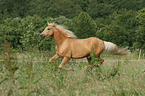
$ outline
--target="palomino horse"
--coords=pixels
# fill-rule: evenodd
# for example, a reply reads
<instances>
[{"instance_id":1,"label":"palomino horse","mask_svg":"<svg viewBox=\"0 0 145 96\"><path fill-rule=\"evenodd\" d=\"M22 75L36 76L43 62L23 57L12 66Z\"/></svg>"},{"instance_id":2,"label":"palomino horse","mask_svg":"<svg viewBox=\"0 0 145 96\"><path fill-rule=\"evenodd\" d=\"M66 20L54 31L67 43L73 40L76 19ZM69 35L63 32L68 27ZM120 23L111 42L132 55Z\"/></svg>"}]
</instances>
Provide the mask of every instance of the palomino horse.
<instances>
[{"instance_id":1,"label":"palomino horse","mask_svg":"<svg viewBox=\"0 0 145 96\"><path fill-rule=\"evenodd\" d=\"M77 39L77 37L70 31L65 29L63 26L57 25L53 23L49 24L47 21L48 25L40 35L40 38L43 39L48 37L51 36L53 37L56 45L55 50L56 50L56 54L51 58L49 59L49 63L51 63L52 59L57 59L61 57L63 58L63 59L60 65L59 64L59 68L62 68L65 64L66 63L72 58L81 58L86 57L88 61L88 66L92 65L91 64L91 60L92 58L90 56L92 48L93 48L96 56L99 60L100 64L97 65L101 65L102 64L104 60L101 57L100 59L100 55L104 49L105 50L106 50L113 54L118 55L126 55L130 53L128 51L124 51L127 49L125 48L121 50L118 50L117 46L114 44L113 43L104 41L94 37L89 38L85 39Z\"/></svg>"}]
</instances>

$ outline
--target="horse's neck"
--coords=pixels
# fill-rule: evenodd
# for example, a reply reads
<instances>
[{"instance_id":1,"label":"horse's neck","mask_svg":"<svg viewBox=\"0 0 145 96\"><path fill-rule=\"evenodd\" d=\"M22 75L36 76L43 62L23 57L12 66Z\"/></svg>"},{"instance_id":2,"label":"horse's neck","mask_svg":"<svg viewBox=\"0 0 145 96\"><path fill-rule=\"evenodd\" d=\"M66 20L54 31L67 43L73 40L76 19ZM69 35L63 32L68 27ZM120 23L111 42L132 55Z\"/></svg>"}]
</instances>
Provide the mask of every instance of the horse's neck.
<instances>
[{"instance_id":1,"label":"horse's neck","mask_svg":"<svg viewBox=\"0 0 145 96\"><path fill-rule=\"evenodd\" d=\"M54 33L53 37L55 42L58 47L62 45L60 44L64 43L62 42L68 37L64 36L60 31L59 33L59 29L58 31L55 27L54 29Z\"/></svg>"}]
</instances>

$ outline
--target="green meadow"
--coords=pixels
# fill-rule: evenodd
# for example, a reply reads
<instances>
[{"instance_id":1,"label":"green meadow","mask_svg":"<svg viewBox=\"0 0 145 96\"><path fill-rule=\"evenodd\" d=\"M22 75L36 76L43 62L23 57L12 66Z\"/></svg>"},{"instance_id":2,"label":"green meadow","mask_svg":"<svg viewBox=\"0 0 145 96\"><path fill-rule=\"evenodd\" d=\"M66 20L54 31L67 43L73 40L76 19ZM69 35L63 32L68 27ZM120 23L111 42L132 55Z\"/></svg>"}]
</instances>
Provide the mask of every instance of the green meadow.
<instances>
[{"instance_id":1,"label":"green meadow","mask_svg":"<svg viewBox=\"0 0 145 96\"><path fill-rule=\"evenodd\" d=\"M51 67L49 63L48 62L49 58L53 56L56 53L47 51L43 52L38 51L34 52L26 52L22 51L24 52L12 52L8 55L3 53L0 57L0 96L145 96L145 61L143 57L141 57L139 61L138 58L138 53L136 53L136 52L126 56L119 56L103 53L102 56L105 60L105 61L99 68L97 65L98 62L93 62L91 67L87 68L89 69L84 70L84 68L87 64L86 59L73 59L64 66L66 68L72 68L73 70L72 71L68 71L60 69L58 69L58 67L62 59L54 60ZM54 78L53 74L54 72L55 76Z\"/></svg>"}]
</instances>

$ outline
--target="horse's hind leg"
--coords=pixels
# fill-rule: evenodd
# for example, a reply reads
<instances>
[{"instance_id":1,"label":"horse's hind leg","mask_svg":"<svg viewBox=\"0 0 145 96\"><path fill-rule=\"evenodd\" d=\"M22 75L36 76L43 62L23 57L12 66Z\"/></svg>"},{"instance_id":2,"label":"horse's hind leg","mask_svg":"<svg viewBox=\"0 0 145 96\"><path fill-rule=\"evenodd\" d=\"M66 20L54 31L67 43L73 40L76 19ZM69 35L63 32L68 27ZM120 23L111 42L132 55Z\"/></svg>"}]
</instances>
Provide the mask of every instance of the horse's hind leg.
<instances>
[{"instance_id":1,"label":"horse's hind leg","mask_svg":"<svg viewBox=\"0 0 145 96\"><path fill-rule=\"evenodd\" d=\"M104 61L104 59L100 58L99 59L100 64L97 65L100 66Z\"/></svg>"},{"instance_id":2,"label":"horse's hind leg","mask_svg":"<svg viewBox=\"0 0 145 96\"><path fill-rule=\"evenodd\" d=\"M104 59L100 58L100 56L102 52L101 50L95 53L97 58L99 58L99 63L101 63L97 65L100 66L104 61Z\"/></svg>"},{"instance_id":3,"label":"horse's hind leg","mask_svg":"<svg viewBox=\"0 0 145 96\"><path fill-rule=\"evenodd\" d=\"M87 67L91 66L91 62L92 58L91 57L87 57L88 62L88 66L85 66L84 68L86 71Z\"/></svg>"}]
</instances>

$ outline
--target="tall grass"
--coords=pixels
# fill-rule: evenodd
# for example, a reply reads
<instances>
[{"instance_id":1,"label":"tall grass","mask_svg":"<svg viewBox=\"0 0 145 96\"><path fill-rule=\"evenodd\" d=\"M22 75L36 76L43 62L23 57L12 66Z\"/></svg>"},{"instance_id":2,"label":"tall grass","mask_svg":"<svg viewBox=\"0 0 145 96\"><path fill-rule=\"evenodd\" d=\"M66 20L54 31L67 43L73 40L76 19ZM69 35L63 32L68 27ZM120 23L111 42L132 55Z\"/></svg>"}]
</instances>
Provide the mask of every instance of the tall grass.
<instances>
[{"instance_id":1,"label":"tall grass","mask_svg":"<svg viewBox=\"0 0 145 96\"><path fill-rule=\"evenodd\" d=\"M97 59L92 62L92 67L91 65L90 69L84 70L82 69L88 64L85 62L77 62L83 60L71 60L74 62L68 62L64 67L68 68L72 67L75 71L69 71L58 69L58 67L61 61L61 59L53 61L52 66L50 66L48 62L49 58L53 55L51 52L39 52L34 51L36 52L20 52L12 53L11 51L11 58L15 58L15 53L17 57L16 61L13 61L9 67L14 66L18 70L15 70L15 72L10 71L10 73L7 72L9 72L7 67L6 67L8 63L2 61L0 65L0 95L3 96L16 96L90 96L88 95L95 96L144 96L145 94L145 83L144 85L145 78L145 74L144 70L145 66L145 61L135 61L133 62L128 60L135 60L137 56L136 54L132 54L127 56L114 56L103 54L102 55L106 61L100 66L101 67L95 66L98 64ZM54 72L55 76L54 78L52 74ZM13 82L11 82L11 77L12 79ZM125 61L120 61L122 60L127 60ZM36 61L40 61L41 62L36 62ZM9 74L13 74L12 76ZM6 54L5 57L7 58Z\"/></svg>"},{"instance_id":2,"label":"tall grass","mask_svg":"<svg viewBox=\"0 0 145 96\"><path fill-rule=\"evenodd\" d=\"M15 91L15 84L14 75L16 70L18 69L17 64L18 63L11 61L13 60L13 56L12 58L10 54L11 52L10 53L10 48L9 44L5 38L3 46L4 51L3 56L3 58L4 62L3 60L4 65L4 69L6 69L4 75L5 73L5 77L4 77L2 81L1 79L1 82L0 83L1 83L7 80L8 79L10 79L10 85L8 89L7 95L13 94L13 96L16 96Z\"/></svg>"}]
</instances>

